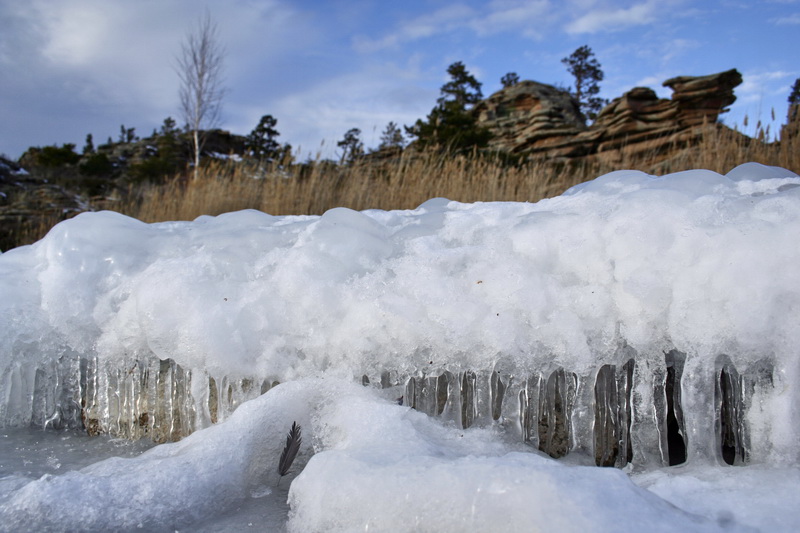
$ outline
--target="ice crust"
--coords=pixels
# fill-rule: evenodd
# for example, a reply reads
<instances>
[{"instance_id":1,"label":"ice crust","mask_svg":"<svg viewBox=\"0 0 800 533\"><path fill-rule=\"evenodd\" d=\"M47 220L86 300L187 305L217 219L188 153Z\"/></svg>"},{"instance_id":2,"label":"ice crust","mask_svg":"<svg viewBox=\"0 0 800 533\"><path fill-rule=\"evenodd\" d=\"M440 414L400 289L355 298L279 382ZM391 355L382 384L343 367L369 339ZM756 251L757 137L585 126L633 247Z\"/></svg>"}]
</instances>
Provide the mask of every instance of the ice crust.
<instances>
[{"instance_id":1,"label":"ice crust","mask_svg":"<svg viewBox=\"0 0 800 533\"><path fill-rule=\"evenodd\" d=\"M488 367L502 354L521 367L539 367L538 354L577 371L596 365L597 357L612 352L620 336L637 349L670 344L688 352L703 354L735 348L734 358L784 351L797 333L793 326L799 291L792 268L800 254L796 243L800 178L788 171L751 164L733 170L729 177L697 170L657 178L633 171L615 172L569 190L564 196L535 203L458 203L436 198L411 211L353 211L337 207L318 217L276 217L253 211L149 225L112 212L87 213L58 225L41 242L4 253L0 262L3 330L0 347L6 360L20 352L14 344L35 343L40 360L66 349L122 362L146 353L212 372L269 375L284 380L322 370L356 375L398 366L419 367L419 351L431 352L437 366Z\"/></svg>"},{"instance_id":2,"label":"ice crust","mask_svg":"<svg viewBox=\"0 0 800 533\"><path fill-rule=\"evenodd\" d=\"M122 363L149 354L212 373L273 376L282 381L324 370L346 375L375 374L387 368L418 369L426 351L440 367L488 368L501 356L520 368L539 369L544 359L579 372L594 367L600 357L611 356L621 338L643 354L665 344L699 355L728 351L735 360L749 360L757 354L786 353L797 337L794 318L800 290L792 268L800 254L796 241L800 178L791 172L752 163L735 168L727 177L699 169L656 178L636 171L613 172L540 203L458 203L436 198L411 211L354 211L337 207L318 217L276 217L250 210L183 222L146 224L112 212L86 213L56 226L41 242L0 255L0 316L4 324L0 339L3 362L45 360L68 351ZM36 354L23 353L33 344Z\"/></svg>"},{"instance_id":3,"label":"ice crust","mask_svg":"<svg viewBox=\"0 0 800 533\"><path fill-rule=\"evenodd\" d=\"M58 225L41 242L0 254L0 426L81 424L92 430L169 440L195 432L179 442L157 446L136 459L110 459L79 470L32 480L16 475L0 479L0 531L58 531L198 528L213 517L260 500L279 509L288 492L275 487L277 458L292 420L304 426L304 444L289 495L291 531L415 531L514 530L605 531L732 530L795 531L800 529L793 502L800 479L798 366L800 287L796 274L800 258L800 177L790 171L750 163L723 175L700 170L655 177L632 171L614 172L538 203L460 203L434 198L413 211L354 211L338 207L320 216L276 217L249 210L185 222L146 224L111 212L87 213ZM522 415L543 408L551 418L559 401L574 407L564 423L572 430L565 447L590 454L594 418L630 417L630 435L606 434L634 442L634 482L622 472L555 462L534 450L543 415ZM655 426L666 423L666 373L679 373L688 465L668 472L661 469L666 438ZM730 439L743 439L749 467L719 467L720 412L727 408ZM439 375L448 385L446 399L433 392ZM367 375L370 388L351 384ZM411 391L418 410L408 409Z\"/></svg>"},{"instance_id":4,"label":"ice crust","mask_svg":"<svg viewBox=\"0 0 800 533\"><path fill-rule=\"evenodd\" d=\"M379 391L336 379L307 379L281 385L242 405L227 421L195 433L178 443L163 444L131 459L110 459L58 476L44 476L0 497L0 531L158 531L197 530L219 513L255 500L266 508L288 495L277 484L276 466L285 435L294 420L303 426L304 443L289 479L289 531L318 532L380 531L384 532L541 531L587 532L690 531L753 531L761 523L779 526L769 531L794 531L800 523L788 506L759 507L746 505L745 494L762 495L768 488L735 486L736 469L729 468L728 480L707 483L704 489L726 488L745 504L732 508L724 499L699 490L692 501L667 502L681 491L681 479L655 473L643 481L667 496L666 500L632 482L621 470L567 465L534 452L520 442L510 442L494 428L463 430L442 424L424 414L381 397ZM755 479L780 477L789 481L770 495L790 502L799 477L796 470L760 470Z\"/></svg>"}]
</instances>

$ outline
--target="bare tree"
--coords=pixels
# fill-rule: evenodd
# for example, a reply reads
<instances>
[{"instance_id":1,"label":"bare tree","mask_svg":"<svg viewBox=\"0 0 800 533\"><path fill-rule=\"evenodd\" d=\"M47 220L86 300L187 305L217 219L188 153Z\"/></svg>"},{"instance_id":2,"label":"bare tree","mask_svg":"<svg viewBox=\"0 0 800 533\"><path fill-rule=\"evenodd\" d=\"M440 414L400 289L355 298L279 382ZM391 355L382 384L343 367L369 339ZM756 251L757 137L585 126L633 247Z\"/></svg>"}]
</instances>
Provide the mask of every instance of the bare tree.
<instances>
[{"instance_id":1,"label":"bare tree","mask_svg":"<svg viewBox=\"0 0 800 533\"><path fill-rule=\"evenodd\" d=\"M198 21L197 27L187 33L185 41L182 45L181 52L177 59L177 71L181 83L179 92L182 117L192 134L192 142L195 179L198 174L201 153L205 140L205 132L218 124L224 92L222 85L223 50L218 41L216 24L212 22L210 15L207 10L204 17Z\"/></svg>"}]
</instances>

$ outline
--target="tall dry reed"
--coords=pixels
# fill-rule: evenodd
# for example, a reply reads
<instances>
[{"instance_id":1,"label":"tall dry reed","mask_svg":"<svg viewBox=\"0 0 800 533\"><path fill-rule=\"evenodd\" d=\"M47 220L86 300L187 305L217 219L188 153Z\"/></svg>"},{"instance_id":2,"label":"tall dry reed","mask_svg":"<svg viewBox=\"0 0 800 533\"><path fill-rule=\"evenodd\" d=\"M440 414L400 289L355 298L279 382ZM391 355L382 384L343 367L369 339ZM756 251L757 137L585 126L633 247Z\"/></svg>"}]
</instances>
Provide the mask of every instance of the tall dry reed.
<instances>
[{"instance_id":1,"label":"tall dry reed","mask_svg":"<svg viewBox=\"0 0 800 533\"><path fill-rule=\"evenodd\" d=\"M757 141L729 129L710 126L705 128L701 142L693 148L672 151L671 157L657 152L631 154L624 149L612 160L601 156L578 164L540 160L511 166L496 158L479 155L445 156L434 153L407 155L383 161L365 160L346 166L319 161L304 165L275 166L260 168L251 163L216 162L203 167L196 179L177 178L164 185L146 187L135 191L112 208L145 221L190 220L202 215L214 215L242 209L256 209L275 215L320 214L333 207L346 207L357 210L370 209L410 209L433 197L443 197L463 202L490 201L522 201L533 202L560 194L570 187L614 170L636 169L655 174L702 168L725 173L741 163L753 161L782 167L796 171L800 170L800 148L796 137L770 143Z\"/></svg>"}]
</instances>

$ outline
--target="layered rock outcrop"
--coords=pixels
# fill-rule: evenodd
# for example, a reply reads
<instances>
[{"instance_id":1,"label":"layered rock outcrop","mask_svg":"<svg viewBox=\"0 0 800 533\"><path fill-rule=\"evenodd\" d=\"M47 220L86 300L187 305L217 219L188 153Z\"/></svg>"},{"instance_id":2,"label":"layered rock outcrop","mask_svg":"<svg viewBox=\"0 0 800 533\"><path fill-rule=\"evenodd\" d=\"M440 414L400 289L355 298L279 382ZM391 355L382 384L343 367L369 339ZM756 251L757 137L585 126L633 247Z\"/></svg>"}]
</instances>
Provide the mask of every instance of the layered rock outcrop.
<instances>
[{"instance_id":1,"label":"layered rock outcrop","mask_svg":"<svg viewBox=\"0 0 800 533\"><path fill-rule=\"evenodd\" d=\"M651 88L636 87L615 99L604 108L590 127L585 126L576 101L565 90L539 83L526 81L497 92L475 107L479 125L488 128L494 135L490 149L538 158L556 159L597 158L615 160L646 152L652 154L665 154L699 140L704 125L715 124L720 114L735 101L734 88L743 82L741 74L734 69L709 76L682 76L666 80L663 85L674 90L671 99L660 99Z\"/></svg>"},{"instance_id":2,"label":"layered rock outcrop","mask_svg":"<svg viewBox=\"0 0 800 533\"><path fill-rule=\"evenodd\" d=\"M560 144L563 139L570 138L587 129L577 101L566 91L553 86L533 81L523 81L495 93L488 98L478 103L474 109L480 126L489 128L493 135L488 147L493 150L514 153L527 152L534 148L541 149Z\"/></svg>"}]
</instances>

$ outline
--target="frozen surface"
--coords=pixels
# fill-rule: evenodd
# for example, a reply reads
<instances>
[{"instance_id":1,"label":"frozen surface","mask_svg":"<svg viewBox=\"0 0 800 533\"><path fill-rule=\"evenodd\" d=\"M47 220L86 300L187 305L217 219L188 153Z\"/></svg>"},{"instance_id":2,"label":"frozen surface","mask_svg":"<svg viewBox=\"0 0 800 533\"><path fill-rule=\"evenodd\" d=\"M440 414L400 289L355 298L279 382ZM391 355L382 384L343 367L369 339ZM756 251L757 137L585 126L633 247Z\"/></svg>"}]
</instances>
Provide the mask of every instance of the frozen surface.
<instances>
[{"instance_id":1,"label":"frozen surface","mask_svg":"<svg viewBox=\"0 0 800 533\"><path fill-rule=\"evenodd\" d=\"M152 447L153 443L143 439L136 441L101 436L92 438L87 435L85 431L71 430L52 432L33 427L17 428L8 427L0 430L0 499L10 491L44 476L53 476L80 469L103 459L113 457L133 457Z\"/></svg>"},{"instance_id":2,"label":"frozen surface","mask_svg":"<svg viewBox=\"0 0 800 533\"><path fill-rule=\"evenodd\" d=\"M797 531L800 521L793 504L800 476L796 467L720 468L687 472L655 471L630 478L620 470L564 464L544 456L519 442L510 442L494 428L460 430L381 396L379 391L335 379L315 379L284 384L241 406L227 421L195 433L178 443L160 445L134 458L103 460L79 471L47 476L4 494L0 504L0 530L72 531L279 530L287 520L286 497L291 507L286 526L289 531L384 531L388 532L535 531L591 532L644 531ZM303 425L304 443L291 475L278 486L276 467L283 439L293 420Z\"/></svg>"},{"instance_id":3,"label":"frozen surface","mask_svg":"<svg viewBox=\"0 0 800 533\"><path fill-rule=\"evenodd\" d=\"M539 203L460 203L434 198L413 211L354 211L338 208L317 217L275 217L253 211L150 225L111 212L89 213L57 225L41 242L0 254L0 426L66 428L177 443L159 445L137 457L71 462L75 468L47 470L48 452L41 452L42 468L19 474L0 470L0 530L231 530L287 526L290 531L381 531L548 530L571 531L800 531L794 500L800 483L799 355L800 177L788 170L748 163L724 176L700 169L657 178L633 171L614 172ZM303 474L276 487L275 465L287 430L295 419L304 427L304 447L297 468ZM595 463L627 465L627 471L581 466ZM19 456L0 439L0 458ZM556 462L536 449L567 458Z\"/></svg>"}]
</instances>

